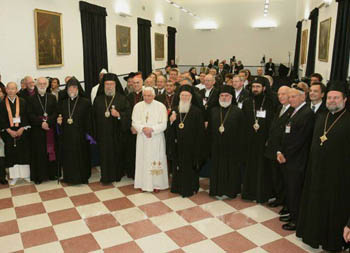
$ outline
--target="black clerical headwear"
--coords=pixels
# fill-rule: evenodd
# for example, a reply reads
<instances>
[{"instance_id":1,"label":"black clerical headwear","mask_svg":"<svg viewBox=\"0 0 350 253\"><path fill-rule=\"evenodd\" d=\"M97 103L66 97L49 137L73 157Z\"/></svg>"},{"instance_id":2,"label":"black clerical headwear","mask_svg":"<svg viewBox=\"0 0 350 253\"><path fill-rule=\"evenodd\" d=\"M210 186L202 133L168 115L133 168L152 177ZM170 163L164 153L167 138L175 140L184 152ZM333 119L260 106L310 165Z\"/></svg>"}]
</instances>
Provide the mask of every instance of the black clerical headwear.
<instances>
[{"instance_id":1,"label":"black clerical headwear","mask_svg":"<svg viewBox=\"0 0 350 253\"><path fill-rule=\"evenodd\" d=\"M253 77L251 82L252 84L254 83L258 83L262 85L264 87L269 86L269 82L267 78L259 76L254 76L256 77Z\"/></svg>"},{"instance_id":2,"label":"black clerical headwear","mask_svg":"<svg viewBox=\"0 0 350 253\"><path fill-rule=\"evenodd\" d=\"M105 73L102 79L102 85L100 85L98 89L97 96L99 95L103 95L104 93L104 83L107 81L114 81L116 84L116 92L120 94L125 95L124 91L117 75L113 73Z\"/></svg>"},{"instance_id":3,"label":"black clerical headwear","mask_svg":"<svg viewBox=\"0 0 350 253\"><path fill-rule=\"evenodd\" d=\"M343 93L345 97L347 97L349 93L349 91L348 84L344 81L329 81L327 87L329 87L328 91L338 91Z\"/></svg>"},{"instance_id":4,"label":"black clerical headwear","mask_svg":"<svg viewBox=\"0 0 350 253\"><path fill-rule=\"evenodd\" d=\"M134 72L130 72L129 75L124 77L124 80L127 81L128 81L129 78L131 78L135 77L136 74Z\"/></svg>"},{"instance_id":5,"label":"black clerical headwear","mask_svg":"<svg viewBox=\"0 0 350 253\"><path fill-rule=\"evenodd\" d=\"M177 101L180 101L180 95L182 91L186 91L191 93L192 94L192 98L191 103L196 106L199 107L200 107L200 104L198 100L198 96L195 93L194 87L190 85L183 85L179 87L179 93L178 91L179 100Z\"/></svg>"},{"instance_id":6,"label":"black clerical headwear","mask_svg":"<svg viewBox=\"0 0 350 253\"><path fill-rule=\"evenodd\" d=\"M74 86L79 87L80 85L80 83L74 76L70 78L66 85L67 89L72 86Z\"/></svg>"},{"instance_id":7,"label":"black clerical headwear","mask_svg":"<svg viewBox=\"0 0 350 253\"><path fill-rule=\"evenodd\" d=\"M233 87L227 85L223 85L220 87L219 94L224 93L228 93L232 95L232 96L235 95L235 91Z\"/></svg>"}]
</instances>

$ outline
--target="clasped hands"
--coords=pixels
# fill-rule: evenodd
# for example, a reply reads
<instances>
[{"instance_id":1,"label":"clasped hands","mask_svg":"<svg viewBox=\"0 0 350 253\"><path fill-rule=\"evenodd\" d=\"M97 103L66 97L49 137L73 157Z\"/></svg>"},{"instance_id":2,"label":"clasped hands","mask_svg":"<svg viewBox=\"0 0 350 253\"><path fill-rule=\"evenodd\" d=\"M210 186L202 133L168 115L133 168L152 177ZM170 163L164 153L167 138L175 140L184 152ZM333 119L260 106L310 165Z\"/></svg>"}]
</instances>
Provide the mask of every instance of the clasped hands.
<instances>
[{"instance_id":1,"label":"clasped hands","mask_svg":"<svg viewBox=\"0 0 350 253\"><path fill-rule=\"evenodd\" d=\"M143 134L144 133L147 138L151 138L152 136L153 129L149 127L144 127L142 130Z\"/></svg>"}]
</instances>

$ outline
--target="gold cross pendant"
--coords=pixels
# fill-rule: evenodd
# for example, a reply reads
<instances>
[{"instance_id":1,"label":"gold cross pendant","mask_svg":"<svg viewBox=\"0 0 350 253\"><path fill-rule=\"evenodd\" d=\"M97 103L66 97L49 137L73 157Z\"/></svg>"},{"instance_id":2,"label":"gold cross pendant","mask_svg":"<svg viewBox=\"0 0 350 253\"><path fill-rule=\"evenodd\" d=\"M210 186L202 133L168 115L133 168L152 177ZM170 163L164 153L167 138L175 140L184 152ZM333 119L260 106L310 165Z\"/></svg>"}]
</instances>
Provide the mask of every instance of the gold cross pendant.
<instances>
[{"instance_id":1,"label":"gold cross pendant","mask_svg":"<svg viewBox=\"0 0 350 253\"><path fill-rule=\"evenodd\" d=\"M327 135L325 133L324 135L320 137L321 142L320 145L321 146L323 146L323 143L329 139L325 136Z\"/></svg>"},{"instance_id":2,"label":"gold cross pendant","mask_svg":"<svg viewBox=\"0 0 350 253\"><path fill-rule=\"evenodd\" d=\"M148 123L149 116L147 111L146 119L146 123Z\"/></svg>"}]
</instances>

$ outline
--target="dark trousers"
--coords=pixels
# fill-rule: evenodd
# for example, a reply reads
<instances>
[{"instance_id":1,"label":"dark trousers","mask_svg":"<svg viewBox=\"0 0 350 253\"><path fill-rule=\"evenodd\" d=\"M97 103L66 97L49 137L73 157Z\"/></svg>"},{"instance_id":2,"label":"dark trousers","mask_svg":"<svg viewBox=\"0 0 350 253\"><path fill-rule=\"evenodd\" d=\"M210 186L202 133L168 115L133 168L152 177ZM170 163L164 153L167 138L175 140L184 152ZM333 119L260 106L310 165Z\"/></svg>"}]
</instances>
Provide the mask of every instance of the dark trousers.
<instances>
[{"instance_id":1,"label":"dark trousers","mask_svg":"<svg viewBox=\"0 0 350 253\"><path fill-rule=\"evenodd\" d=\"M5 157L0 157L0 180L2 180L6 178L6 174L5 167L6 167L5 162Z\"/></svg>"},{"instance_id":2,"label":"dark trousers","mask_svg":"<svg viewBox=\"0 0 350 253\"><path fill-rule=\"evenodd\" d=\"M282 169L280 164L275 160L269 160L269 166L271 170L272 179L272 183L273 193L276 198L276 202L283 204L285 204L285 179L283 175L283 169Z\"/></svg>"},{"instance_id":3,"label":"dark trousers","mask_svg":"<svg viewBox=\"0 0 350 253\"><path fill-rule=\"evenodd\" d=\"M286 186L286 200L287 206L290 212L292 222L297 223L298 219L300 201L302 193L302 191L304 180L304 172L302 171L296 170L292 168L288 168L288 165L283 165L282 168L284 171L284 175Z\"/></svg>"}]
</instances>

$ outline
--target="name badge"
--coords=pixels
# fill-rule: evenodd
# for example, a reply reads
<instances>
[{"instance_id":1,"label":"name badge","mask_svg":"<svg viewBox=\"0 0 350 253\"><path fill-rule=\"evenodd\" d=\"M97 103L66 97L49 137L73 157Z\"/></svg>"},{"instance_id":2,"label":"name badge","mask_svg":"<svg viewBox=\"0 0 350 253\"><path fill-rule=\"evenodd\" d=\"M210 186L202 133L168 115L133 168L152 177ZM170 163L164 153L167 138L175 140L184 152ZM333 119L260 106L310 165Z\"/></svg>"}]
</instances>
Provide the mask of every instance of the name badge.
<instances>
[{"instance_id":1,"label":"name badge","mask_svg":"<svg viewBox=\"0 0 350 253\"><path fill-rule=\"evenodd\" d=\"M286 124L285 133L289 134L291 131L291 126L288 124L287 126Z\"/></svg>"},{"instance_id":2,"label":"name badge","mask_svg":"<svg viewBox=\"0 0 350 253\"><path fill-rule=\"evenodd\" d=\"M243 103L239 102L238 105L238 106L241 110L243 106Z\"/></svg>"},{"instance_id":3,"label":"name badge","mask_svg":"<svg viewBox=\"0 0 350 253\"><path fill-rule=\"evenodd\" d=\"M13 123L15 124L19 123L17 124L21 123L21 121L20 117L14 117L13 119Z\"/></svg>"},{"instance_id":4,"label":"name badge","mask_svg":"<svg viewBox=\"0 0 350 253\"><path fill-rule=\"evenodd\" d=\"M205 106L207 104L207 100L205 99L203 99L203 105Z\"/></svg>"},{"instance_id":5,"label":"name badge","mask_svg":"<svg viewBox=\"0 0 350 253\"><path fill-rule=\"evenodd\" d=\"M259 118L266 118L266 110L261 111L263 110L258 110L257 113L256 117L257 116Z\"/></svg>"}]
</instances>

